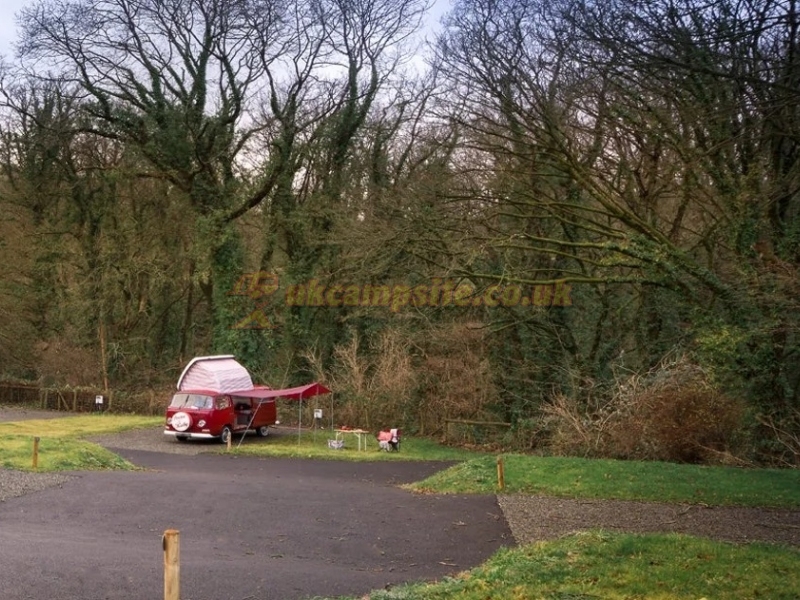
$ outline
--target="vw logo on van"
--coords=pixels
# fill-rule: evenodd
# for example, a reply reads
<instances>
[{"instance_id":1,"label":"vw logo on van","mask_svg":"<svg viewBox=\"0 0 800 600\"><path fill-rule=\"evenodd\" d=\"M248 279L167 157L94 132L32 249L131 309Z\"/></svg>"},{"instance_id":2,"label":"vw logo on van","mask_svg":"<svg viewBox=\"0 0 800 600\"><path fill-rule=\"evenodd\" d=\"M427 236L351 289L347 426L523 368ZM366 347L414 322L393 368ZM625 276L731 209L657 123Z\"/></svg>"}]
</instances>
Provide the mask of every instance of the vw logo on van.
<instances>
[{"instance_id":1,"label":"vw logo on van","mask_svg":"<svg viewBox=\"0 0 800 600\"><path fill-rule=\"evenodd\" d=\"M191 417L187 413L183 412L178 412L173 415L170 423L174 430L179 431L186 431L191 425Z\"/></svg>"}]
</instances>

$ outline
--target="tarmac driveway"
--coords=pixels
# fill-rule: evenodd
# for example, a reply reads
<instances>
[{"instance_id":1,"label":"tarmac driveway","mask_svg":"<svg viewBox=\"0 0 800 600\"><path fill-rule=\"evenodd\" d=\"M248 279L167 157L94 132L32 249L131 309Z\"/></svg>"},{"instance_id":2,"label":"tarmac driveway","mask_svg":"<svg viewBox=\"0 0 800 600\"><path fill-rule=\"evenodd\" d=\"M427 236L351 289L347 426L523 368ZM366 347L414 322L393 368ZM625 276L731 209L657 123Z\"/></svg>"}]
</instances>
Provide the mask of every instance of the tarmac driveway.
<instances>
[{"instance_id":1,"label":"tarmac driveway","mask_svg":"<svg viewBox=\"0 0 800 600\"><path fill-rule=\"evenodd\" d=\"M83 472L61 486L0 502L0 597L4 600L57 598L61 600L163 599L162 532L172 528L180 530L181 600L290 600L317 596L356 595L401 582L438 578L478 565L501 547L515 544L495 496L446 496L413 494L398 487L400 483L416 481L446 466L442 464L385 462L366 463L242 457L209 454L181 455L118 449L119 454L147 469L139 472Z\"/></svg>"}]
</instances>

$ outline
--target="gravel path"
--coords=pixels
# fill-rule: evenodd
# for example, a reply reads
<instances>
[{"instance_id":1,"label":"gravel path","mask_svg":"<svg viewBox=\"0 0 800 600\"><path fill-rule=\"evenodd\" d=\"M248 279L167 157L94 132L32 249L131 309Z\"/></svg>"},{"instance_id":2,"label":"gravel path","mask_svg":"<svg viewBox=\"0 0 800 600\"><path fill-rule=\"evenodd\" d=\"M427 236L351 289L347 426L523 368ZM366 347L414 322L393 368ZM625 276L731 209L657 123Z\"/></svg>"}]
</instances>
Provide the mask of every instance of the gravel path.
<instances>
[{"instance_id":1,"label":"gravel path","mask_svg":"<svg viewBox=\"0 0 800 600\"><path fill-rule=\"evenodd\" d=\"M677 532L736 542L763 541L800 546L800 510L788 510L734 507L713 507L610 500L577 500L525 495L498 495L498 502L518 545L556 538L575 531L597 528L631 532ZM94 442L109 448L179 454L195 454L217 451L221 445L216 441L196 441L181 443L164 435L161 427L92 438ZM70 479L69 475L58 473L30 473L0 469L0 501L62 484ZM66 413L1 409L0 422L19 419L64 417ZM290 435L294 430L277 428L272 435ZM269 443L267 439L248 437L247 443Z\"/></svg>"},{"instance_id":2,"label":"gravel path","mask_svg":"<svg viewBox=\"0 0 800 600\"><path fill-rule=\"evenodd\" d=\"M800 511L794 510L730 507L714 507L611 500L579 500L520 495L499 495L498 501L518 545L554 538L573 532L590 529L603 529L621 532L641 533L674 532L740 543L758 541L787 544L800 547Z\"/></svg>"}]
</instances>

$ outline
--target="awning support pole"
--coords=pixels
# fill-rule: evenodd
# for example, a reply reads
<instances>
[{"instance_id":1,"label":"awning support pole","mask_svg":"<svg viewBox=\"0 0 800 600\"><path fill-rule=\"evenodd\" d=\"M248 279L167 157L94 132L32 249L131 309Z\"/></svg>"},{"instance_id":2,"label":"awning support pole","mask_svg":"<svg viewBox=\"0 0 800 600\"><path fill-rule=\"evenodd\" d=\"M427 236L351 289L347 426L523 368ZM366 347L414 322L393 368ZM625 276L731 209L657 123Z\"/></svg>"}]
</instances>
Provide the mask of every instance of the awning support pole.
<instances>
[{"instance_id":1,"label":"awning support pole","mask_svg":"<svg viewBox=\"0 0 800 600\"><path fill-rule=\"evenodd\" d=\"M302 407L302 400L303 402L302 395L299 399L299 404L298 425L298 445L300 444L301 432Z\"/></svg>"}]
</instances>

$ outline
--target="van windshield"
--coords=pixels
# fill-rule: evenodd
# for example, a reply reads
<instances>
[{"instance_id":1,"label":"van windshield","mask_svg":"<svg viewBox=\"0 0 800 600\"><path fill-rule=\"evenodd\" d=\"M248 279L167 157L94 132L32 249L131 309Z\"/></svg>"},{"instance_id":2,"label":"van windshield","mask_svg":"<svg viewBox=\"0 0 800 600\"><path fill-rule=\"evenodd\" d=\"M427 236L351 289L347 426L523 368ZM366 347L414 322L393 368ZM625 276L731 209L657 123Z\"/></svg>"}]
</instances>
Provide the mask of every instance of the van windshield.
<instances>
[{"instance_id":1,"label":"van windshield","mask_svg":"<svg viewBox=\"0 0 800 600\"><path fill-rule=\"evenodd\" d=\"M213 399L211 396L199 394L177 393L173 397L169 407L176 408L188 408L211 409L213 405Z\"/></svg>"}]
</instances>

